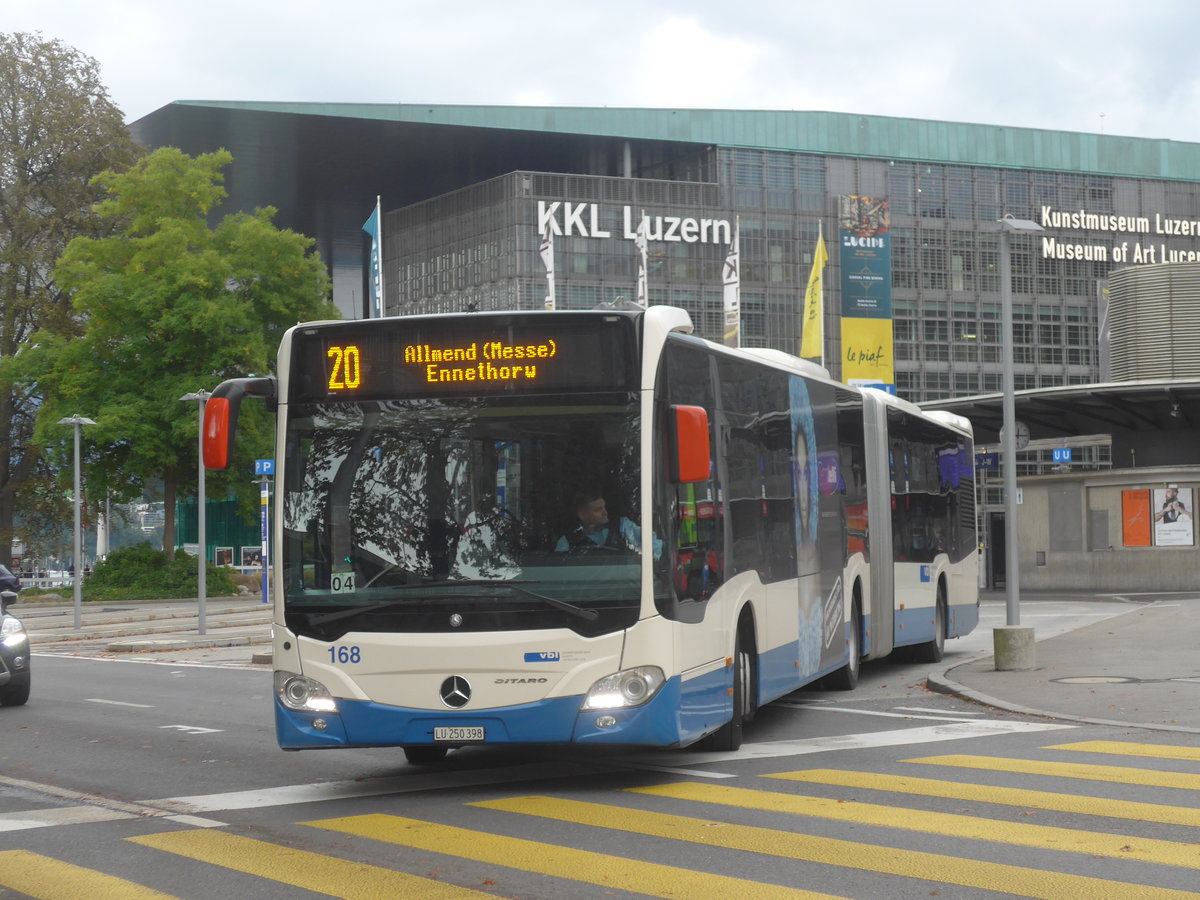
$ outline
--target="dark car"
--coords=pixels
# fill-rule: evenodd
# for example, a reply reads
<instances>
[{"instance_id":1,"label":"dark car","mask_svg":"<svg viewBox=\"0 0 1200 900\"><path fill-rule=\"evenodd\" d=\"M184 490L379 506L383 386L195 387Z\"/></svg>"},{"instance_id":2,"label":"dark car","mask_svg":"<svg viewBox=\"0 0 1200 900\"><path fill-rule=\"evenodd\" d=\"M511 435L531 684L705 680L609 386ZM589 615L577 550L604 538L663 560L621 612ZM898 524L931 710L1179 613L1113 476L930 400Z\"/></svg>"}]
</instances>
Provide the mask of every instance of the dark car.
<instances>
[{"instance_id":1,"label":"dark car","mask_svg":"<svg viewBox=\"0 0 1200 900\"><path fill-rule=\"evenodd\" d=\"M11 591L15 593L20 591L20 578L4 565L0 564L0 591Z\"/></svg>"},{"instance_id":2,"label":"dark car","mask_svg":"<svg viewBox=\"0 0 1200 900\"><path fill-rule=\"evenodd\" d=\"M16 594L6 588L0 595L0 706L13 706L25 704L28 699L31 685L30 650L28 636L21 621L8 612L8 608L16 599Z\"/></svg>"}]
</instances>

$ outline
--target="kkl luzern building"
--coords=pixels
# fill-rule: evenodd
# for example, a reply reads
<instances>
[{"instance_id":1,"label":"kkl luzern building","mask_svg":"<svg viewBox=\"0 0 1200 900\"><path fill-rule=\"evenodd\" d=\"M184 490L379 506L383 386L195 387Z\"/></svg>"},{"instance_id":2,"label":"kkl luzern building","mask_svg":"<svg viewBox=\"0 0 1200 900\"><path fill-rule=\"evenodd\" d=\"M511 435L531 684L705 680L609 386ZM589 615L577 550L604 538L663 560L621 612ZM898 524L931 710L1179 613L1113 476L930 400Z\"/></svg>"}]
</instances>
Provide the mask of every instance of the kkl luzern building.
<instances>
[{"instance_id":1,"label":"kkl luzern building","mask_svg":"<svg viewBox=\"0 0 1200 900\"><path fill-rule=\"evenodd\" d=\"M996 441L999 401L985 402L1002 389L1001 216L1033 221L1044 230L1011 235L1014 370L1019 416L1035 442L1020 458L1026 504L1067 483L1071 489L1046 505L1056 520L1042 547L1022 547L1022 581L1032 586L1079 586L1081 570L1089 583L1123 589L1185 586L1198 561L1194 534L1146 546L1131 524L1131 491L1200 491L1200 320L1174 313L1188 299L1173 287L1149 301L1109 275L1147 267L1186 270L1200 265L1200 143L817 112L609 109L186 101L169 104L132 124L134 135L149 146L175 145L192 154L224 147L233 153L227 208L278 207L277 223L313 236L334 277L334 299L347 317L370 316L365 220L380 201L384 314L544 307L551 291L558 309L636 300L645 233L645 296L689 310L700 334L721 341L724 326L723 267L737 244L741 345L800 351L803 303L819 242L824 241L822 357L834 377L893 384L900 397L952 407L967 397L981 444ZM1162 388L1132 400L1117 389L1098 390L1111 376L1102 325L1144 302L1166 310L1138 340L1172 360ZM999 471L985 497L985 505L999 505Z\"/></svg>"}]
</instances>

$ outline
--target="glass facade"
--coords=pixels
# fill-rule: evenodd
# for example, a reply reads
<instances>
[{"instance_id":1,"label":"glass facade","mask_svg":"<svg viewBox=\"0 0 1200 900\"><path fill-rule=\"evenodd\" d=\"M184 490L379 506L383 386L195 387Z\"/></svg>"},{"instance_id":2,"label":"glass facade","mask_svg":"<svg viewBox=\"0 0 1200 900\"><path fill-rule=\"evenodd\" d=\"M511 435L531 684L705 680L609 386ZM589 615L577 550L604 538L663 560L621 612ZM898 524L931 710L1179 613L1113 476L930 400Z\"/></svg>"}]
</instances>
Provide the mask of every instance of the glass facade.
<instances>
[{"instance_id":1,"label":"glass facade","mask_svg":"<svg viewBox=\"0 0 1200 900\"><path fill-rule=\"evenodd\" d=\"M797 352L800 304L820 226L831 251L825 272L826 358L835 377L839 374L837 199L844 194L886 197L891 204L892 276L896 383L899 394L915 402L1001 390L1001 308L997 219L1006 214L1048 224L1043 234L1013 236L1014 358L1017 390L1098 381L1098 288L1110 271L1133 261L1115 258L1127 236L1159 255L1194 252L1200 243L1196 234L1165 235L1113 228L1117 215L1156 230L1166 218L1192 222L1200 213L1200 184L1071 173L860 159L778 151L713 148L685 173L708 181L514 172L388 214L384 257L388 313L542 307L547 288L540 248L539 211L551 208L563 233L567 211L576 211L573 230L555 236L555 294L559 308L584 308L634 294L638 261L627 223L640 215L736 221L740 232L742 344ZM687 308L703 336L721 338L721 267L728 248L721 243L656 240L652 228L647 269L649 300Z\"/></svg>"}]
</instances>

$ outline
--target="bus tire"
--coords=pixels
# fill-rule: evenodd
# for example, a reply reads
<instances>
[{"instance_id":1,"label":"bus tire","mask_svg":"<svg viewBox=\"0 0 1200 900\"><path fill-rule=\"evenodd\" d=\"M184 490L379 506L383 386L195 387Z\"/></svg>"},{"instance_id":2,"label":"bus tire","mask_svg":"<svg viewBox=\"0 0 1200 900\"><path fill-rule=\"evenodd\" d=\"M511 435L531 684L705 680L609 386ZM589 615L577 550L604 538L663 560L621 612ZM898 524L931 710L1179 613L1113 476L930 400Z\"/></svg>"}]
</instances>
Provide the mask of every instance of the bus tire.
<instances>
[{"instance_id":1,"label":"bus tire","mask_svg":"<svg viewBox=\"0 0 1200 900\"><path fill-rule=\"evenodd\" d=\"M939 582L934 614L934 636L930 641L917 645L913 648L915 661L922 663L936 663L943 660L948 618L948 607L944 580Z\"/></svg>"},{"instance_id":2,"label":"bus tire","mask_svg":"<svg viewBox=\"0 0 1200 900\"><path fill-rule=\"evenodd\" d=\"M415 765L432 765L442 762L447 754L447 748L439 746L406 746L402 748L408 763Z\"/></svg>"},{"instance_id":3,"label":"bus tire","mask_svg":"<svg viewBox=\"0 0 1200 900\"><path fill-rule=\"evenodd\" d=\"M851 613L850 632L847 641L847 661L845 665L828 676L827 684L830 689L846 691L855 689L859 679L862 656L862 618L859 591L856 585Z\"/></svg>"},{"instance_id":4,"label":"bus tire","mask_svg":"<svg viewBox=\"0 0 1200 900\"><path fill-rule=\"evenodd\" d=\"M742 744L743 724L753 716L754 654L752 643L744 638L740 627L735 640L733 660L733 683L732 688L733 706L731 718L704 742L705 749L720 752L737 751Z\"/></svg>"}]
</instances>

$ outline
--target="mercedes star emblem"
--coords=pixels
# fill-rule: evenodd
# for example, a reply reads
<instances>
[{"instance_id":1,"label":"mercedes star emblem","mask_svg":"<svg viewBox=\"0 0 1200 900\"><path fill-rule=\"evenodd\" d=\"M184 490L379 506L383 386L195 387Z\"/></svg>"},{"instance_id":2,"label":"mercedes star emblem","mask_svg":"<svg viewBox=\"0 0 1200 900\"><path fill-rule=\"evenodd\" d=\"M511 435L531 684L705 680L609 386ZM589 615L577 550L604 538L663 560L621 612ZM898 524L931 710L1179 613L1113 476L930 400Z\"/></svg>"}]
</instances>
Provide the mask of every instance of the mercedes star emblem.
<instances>
[{"instance_id":1,"label":"mercedes star emblem","mask_svg":"<svg viewBox=\"0 0 1200 900\"><path fill-rule=\"evenodd\" d=\"M451 676L442 683L439 693L442 702L449 708L458 709L463 707L469 702L471 695L471 687L468 681L460 676Z\"/></svg>"}]
</instances>

